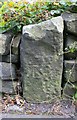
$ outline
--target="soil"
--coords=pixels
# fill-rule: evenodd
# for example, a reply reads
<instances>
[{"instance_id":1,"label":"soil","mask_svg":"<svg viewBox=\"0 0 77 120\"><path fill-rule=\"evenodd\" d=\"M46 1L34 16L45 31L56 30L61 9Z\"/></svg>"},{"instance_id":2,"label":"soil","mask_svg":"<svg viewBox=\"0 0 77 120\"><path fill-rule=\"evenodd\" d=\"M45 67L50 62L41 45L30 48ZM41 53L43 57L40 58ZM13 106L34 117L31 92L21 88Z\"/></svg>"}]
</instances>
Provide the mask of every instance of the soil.
<instances>
[{"instance_id":1,"label":"soil","mask_svg":"<svg viewBox=\"0 0 77 120\"><path fill-rule=\"evenodd\" d=\"M12 104L10 104L10 102L6 105L5 106L3 102L2 105L3 103L2 107L3 105L2 112L3 114L7 114L10 113L8 114L23 115L40 115L53 116L57 116L70 117L74 117L76 113L75 109L75 105L73 104L71 100L60 100L59 102L59 100L55 102L50 104L45 103L37 104L32 104L25 101L24 102L23 106L21 103L21 105L16 103Z\"/></svg>"}]
</instances>

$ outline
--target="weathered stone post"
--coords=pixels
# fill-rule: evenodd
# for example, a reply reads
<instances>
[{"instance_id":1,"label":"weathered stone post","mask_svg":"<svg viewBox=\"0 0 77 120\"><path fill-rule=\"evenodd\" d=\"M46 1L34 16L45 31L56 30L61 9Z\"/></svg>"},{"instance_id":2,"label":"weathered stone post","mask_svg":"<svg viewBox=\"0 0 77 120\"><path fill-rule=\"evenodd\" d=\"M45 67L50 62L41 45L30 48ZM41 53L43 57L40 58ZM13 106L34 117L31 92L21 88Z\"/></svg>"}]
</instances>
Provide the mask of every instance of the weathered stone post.
<instances>
[{"instance_id":1,"label":"weathered stone post","mask_svg":"<svg viewBox=\"0 0 77 120\"><path fill-rule=\"evenodd\" d=\"M63 65L63 55L61 54L63 50L63 20L61 16L45 21L38 24L31 25L25 26L23 28L23 33L20 48L21 64L21 68L23 84L23 95L26 100L30 102L50 102L61 95L61 84Z\"/></svg>"}]
</instances>

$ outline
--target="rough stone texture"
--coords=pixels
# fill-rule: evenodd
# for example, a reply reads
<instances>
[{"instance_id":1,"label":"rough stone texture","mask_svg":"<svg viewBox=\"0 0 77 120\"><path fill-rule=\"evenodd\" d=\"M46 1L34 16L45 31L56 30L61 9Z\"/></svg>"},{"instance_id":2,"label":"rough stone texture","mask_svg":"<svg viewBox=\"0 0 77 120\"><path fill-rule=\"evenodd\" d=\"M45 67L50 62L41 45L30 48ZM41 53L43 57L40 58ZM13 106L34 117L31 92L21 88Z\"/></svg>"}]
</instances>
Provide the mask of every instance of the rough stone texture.
<instances>
[{"instance_id":1,"label":"rough stone texture","mask_svg":"<svg viewBox=\"0 0 77 120\"><path fill-rule=\"evenodd\" d=\"M64 64L64 77L65 81L69 81L68 80L71 82L77 82L77 62L73 60L69 60L71 61L65 61Z\"/></svg>"},{"instance_id":2,"label":"rough stone texture","mask_svg":"<svg viewBox=\"0 0 77 120\"><path fill-rule=\"evenodd\" d=\"M72 85L73 84L67 83L66 84L63 91L63 97L69 98L73 99L72 98L74 95L76 91L75 87L74 89Z\"/></svg>"},{"instance_id":3,"label":"rough stone texture","mask_svg":"<svg viewBox=\"0 0 77 120\"><path fill-rule=\"evenodd\" d=\"M15 37L12 43L12 52L13 54L18 55L19 50L19 46L21 37L21 34L18 34L17 37Z\"/></svg>"},{"instance_id":4,"label":"rough stone texture","mask_svg":"<svg viewBox=\"0 0 77 120\"><path fill-rule=\"evenodd\" d=\"M54 18L38 24L25 26L23 28L23 34L21 43L20 47L21 63L21 68L23 84L23 95L26 99L27 101L34 102L50 102L61 95L61 85L62 73L63 61L63 57L62 55L58 55L63 51L63 21L62 17L56 17Z\"/></svg>"},{"instance_id":5,"label":"rough stone texture","mask_svg":"<svg viewBox=\"0 0 77 120\"><path fill-rule=\"evenodd\" d=\"M70 6L72 7L69 7L69 9L71 12L66 12L62 14L62 16L64 20L65 25L64 28L65 26L64 33L64 52L68 52L68 51L71 47L71 52L70 52L66 54L64 54L64 61L65 59L64 63L63 74L64 72L63 76L63 80L65 81L62 81L64 85L65 82L65 85L63 91L63 96L68 98L72 98L77 90L76 88L77 84L77 60L76 62L77 54L77 13L70 13L73 12L74 9L75 11L75 7L74 6ZM67 47L68 49L68 50L66 49Z\"/></svg>"},{"instance_id":6,"label":"rough stone texture","mask_svg":"<svg viewBox=\"0 0 77 120\"><path fill-rule=\"evenodd\" d=\"M0 77L0 91L2 91L2 82ZM0 99L2 96L2 92L0 92Z\"/></svg>"},{"instance_id":7,"label":"rough stone texture","mask_svg":"<svg viewBox=\"0 0 77 120\"><path fill-rule=\"evenodd\" d=\"M16 94L15 91L16 93L15 89L16 91L17 82L15 81L7 80L9 81L5 80L0 79L0 80L2 83L2 89L0 89L0 92L5 93L12 94Z\"/></svg>"},{"instance_id":8,"label":"rough stone texture","mask_svg":"<svg viewBox=\"0 0 77 120\"><path fill-rule=\"evenodd\" d=\"M10 63L10 55L5 55L1 56L0 54L0 62L6 62ZM11 54L11 63L12 63L16 64L18 61L18 55Z\"/></svg>"},{"instance_id":9,"label":"rough stone texture","mask_svg":"<svg viewBox=\"0 0 77 120\"><path fill-rule=\"evenodd\" d=\"M66 34L66 38L64 39L65 49L65 53L66 51L65 55L65 59L68 60L72 59L76 59L77 55L77 42L77 37L69 34ZM76 51L72 52L67 52L71 49L69 48L75 49ZM66 50L67 49L69 50Z\"/></svg>"},{"instance_id":10,"label":"rough stone texture","mask_svg":"<svg viewBox=\"0 0 77 120\"><path fill-rule=\"evenodd\" d=\"M23 113L23 109L24 111L23 107L18 106L16 105L12 105L14 106L9 106L7 109L8 112L13 111L11 112L16 112L14 111L18 112ZM21 119L22 119L22 118L21 117Z\"/></svg>"},{"instance_id":11,"label":"rough stone texture","mask_svg":"<svg viewBox=\"0 0 77 120\"><path fill-rule=\"evenodd\" d=\"M62 16L65 22L65 26L67 31L76 35L77 35L77 13L74 13L66 12L62 14Z\"/></svg>"},{"instance_id":12,"label":"rough stone texture","mask_svg":"<svg viewBox=\"0 0 77 120\"><path fill-rule=\"evenodd\" d=\"M12 39L12 35L14 34L11 33L8 33L4 34L0 34L0 55L7 55L10 51L10 44Z\"/></svg>"},{"instance_id":13,"label":"rough stone texture","mask_svg":"<svg viewBox=\"0 0 77 120\"><path fill-rule=\"evenodd\" d=\"M12 79L16 79L16 76L15 65L9 63L1 62L0 63L0 78L6 80L4 79L9 79L7 80Z\"/></svg>"}]
</instances>

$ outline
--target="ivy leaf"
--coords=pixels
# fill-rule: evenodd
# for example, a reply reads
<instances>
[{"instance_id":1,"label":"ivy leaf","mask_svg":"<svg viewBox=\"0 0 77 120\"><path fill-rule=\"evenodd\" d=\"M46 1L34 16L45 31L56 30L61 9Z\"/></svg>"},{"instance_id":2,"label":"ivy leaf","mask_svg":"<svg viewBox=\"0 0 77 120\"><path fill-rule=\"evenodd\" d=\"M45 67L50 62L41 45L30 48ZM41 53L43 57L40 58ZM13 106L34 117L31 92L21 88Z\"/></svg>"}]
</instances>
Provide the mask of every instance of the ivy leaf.
<instances>
[{"instance_id":1,"label":"ivy leaf","mask_svg":"<svg viewBox=\"0 0 77 120\"><path fill-rule=\"evenodd\" d=\"M42 6L42 9L46 9L47 11L48 7L46 6Z\"/></svg>"},{"instance_id":2,"label":"ivy leaf","mask_svg":"<svg viewBox=\"0 0 77 120\"><path fill-rule=\"evenodd\" d=\"M0 34L4 33L4 32L7 30L2 27L0 27Z\"/></svg>"}]
</instances>

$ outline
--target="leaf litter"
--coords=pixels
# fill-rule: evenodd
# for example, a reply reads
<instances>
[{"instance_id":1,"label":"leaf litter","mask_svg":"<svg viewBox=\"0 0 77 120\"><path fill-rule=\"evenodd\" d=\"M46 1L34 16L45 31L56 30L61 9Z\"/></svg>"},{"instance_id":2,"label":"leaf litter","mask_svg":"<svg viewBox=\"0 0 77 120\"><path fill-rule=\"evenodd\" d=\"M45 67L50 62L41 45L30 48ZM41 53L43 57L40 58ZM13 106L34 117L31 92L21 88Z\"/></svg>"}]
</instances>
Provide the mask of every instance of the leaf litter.
<instances>
[{"instance_id":1,"label":"leaf litter","mask_svg":"<svg viewBox=\"0 0 77 120\"><path fill-rule=\"evenodd\" d=\"M59 100L55 102L49 104L47 103L29 103L25 100L20 95L16 95L12 97L13 96L7 95L5 97L4 96L0 102L1 104L2 102L2 113L6 113L19 114L34 115L52 115L56 116L56 115L68 117L71 116L69 117L73 117L75 113L75 105L71 103L73 102L70 100Z\"/></svg>"}]
</instances>

